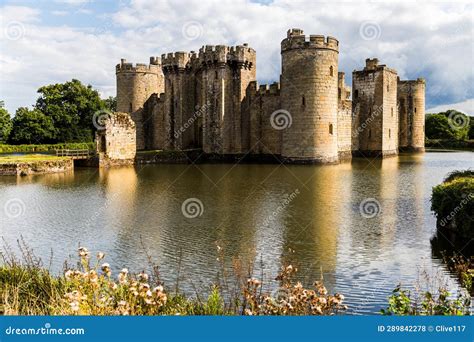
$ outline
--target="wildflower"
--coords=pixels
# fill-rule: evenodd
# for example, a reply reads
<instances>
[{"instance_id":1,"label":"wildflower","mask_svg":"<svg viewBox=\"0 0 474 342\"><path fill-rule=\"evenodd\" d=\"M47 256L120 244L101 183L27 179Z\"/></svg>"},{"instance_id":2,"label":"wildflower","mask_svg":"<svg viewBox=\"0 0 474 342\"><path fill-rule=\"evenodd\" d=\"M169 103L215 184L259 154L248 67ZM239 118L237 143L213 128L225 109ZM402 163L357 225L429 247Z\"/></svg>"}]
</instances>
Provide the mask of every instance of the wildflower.
<instances>
[{"instance_id":1,"label":"wildflower","mask_svg":"<svg viewBox=\"0 0 474 342\"><path fill-rule=\"evenodd\" d=\"M79 251L79 256L82 258L87 258L89 256L89 252L86 247L81 247L77 250Z\"/></svg>"},{"instance_id":2,"label":"wildflower","mask_svg":"<svg viewBox=\"0 0 474 342\"><path fill-rule=\"evenodd\" d=\"M70 303L70 306L73 312L74 310L75 312L79 311L79 303L76 301L74 301Z\"/></svg>"},{"instance_id":3,"label":"wildflower","mask_svg":"<svg viewBox=\"0 0 474 342\"><path fill-rule=\"evenodd\" d=\"M146 293L147 296L150 297L152 296L152 292L149 290L147 290Z\"/></svg>"},{"instance_id":4,"label":"wildflower","mask_svg":"<svg viewBox=\"0 0 474 342\"><path fill-rule=\"evenodd\" d=\"M110 265L107 263L103 263L102 266L102 270L109 278L111 274Z\"/></svg>"},{"instance_id":5,"label":"wildflower","mask_svg":"<svg viewBox=\"0 0 474 342\"><path fill-rule=\"evenodd\" d=\"M97 258L98 260L102 260L105 256L106 255L102 252L98 252L97 254Z\"/></svg>"},{"instance_id":6,"label":"wildflower","mask_svg":"<svg viewBox=\"0 0 474 342\"><path fill-rule=\"evenodd\" d=\"M145 303L149 305L155 304L153 303L155 302L151 299L147 299L149 298L145 299Z\"/></svg>"},{"instance_id":7,"label":"wildflower","mask_svg":"<svg viewBox=\"0 0 474 342\"><path fill-rule=\"evenodd\" d=\"M122 300L118 302L118 306L126 306L127 304L127 302L123 300Z\"/></svg>"},{"instance_id":8,"label":"wildflower","mask_svg":"<svg viewBox=\"0 0 474 342\"><path fill-rule=\"evenodd\" d=\"M74 273L72 270L67 270L65 273L65 278L69 280L70 279L71 279Z\"/></svg>"},{"instance_id":9,"label":"wildflower","mask_svg":"<svg viewBox=\"0 0 474 342\"><path fill-rule=\"evenodd\" d=\"M247 280L247 283L252 286L258 287L262 284L261 283L258 279L252 278L251 278Z\"/></svg>"},{"instance_id":10,"label":"wildflower","mask_svg":"<svg viewBox=\"0 0 474 342\"><path fill-rule=\"evenodd\" d=\"M153 292L163 292L164 290L163 286L159 285L160 286L156 286L153 290Z\"/></svg>"},{"instance_id":11,"label":"wildflower","mask_svg":"<svg viewBox=\"0 0 474 342\"><path fill-rule=\"evenodd\" d=\"M120 272L121 273L126 274L124 275L128 274L128 269L127 268L123 268Z\"/></svg>"},{"instance_id":12,"label":"wildflower","mask_svg":"<svg viewBox=\"0 0 474 342\"><path fill-rule=\"evenodd\" d=\"M146 272L140 272L142 273L138 274L138 277L140 281L144 281L144 282L148 281L148 274L144 273Z\"/></svg>"}]
</instances>

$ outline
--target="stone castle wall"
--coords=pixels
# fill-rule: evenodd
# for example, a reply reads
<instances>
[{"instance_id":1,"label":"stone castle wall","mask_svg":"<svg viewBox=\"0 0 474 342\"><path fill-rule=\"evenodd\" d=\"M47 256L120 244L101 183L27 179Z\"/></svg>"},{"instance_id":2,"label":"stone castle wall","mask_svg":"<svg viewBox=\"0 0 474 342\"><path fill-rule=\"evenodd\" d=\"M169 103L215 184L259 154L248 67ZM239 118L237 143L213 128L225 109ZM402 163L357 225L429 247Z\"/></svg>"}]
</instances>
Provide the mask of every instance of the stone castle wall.
<instances>
[{"instance_id":1,"label":"stone castle wall","mask_svg":"<svg viewBox=\"0 0 474 342\"><path fill-rule=\"evenodd\" d=\"M282 131L275 128L275 124L272 125L272 114L281 109L280 84L276 83L269 85L260 85L257 90L257 82L253 82L249 87L247 95L250 101L250 151L254 154L267 154L280 155L282 143Z\"/></svg>"},{"instance_id":2,"label":"stone castle wall","mask_svg":"<svg viewBox=\"0 0 474 342\"><path fill-rule=\"evenodd\" d=\"M105 126L103 129L96 132L96 141L99 158L99 166L105 166L120 165L133 164L135 159L137 147L136 142L136 126L129 113L115 112L105 120Z\"/></svg>"},{"instance_id":3,"label":"stone castle wall","mask_svg":"<svg viewBox=\"0 0 474 342\"><path fill-rule=\"evenodd\" d=\"M136 125L136 144L138 149L182 150L199 148L208 154L230 155L249 154L273 154L288 162L311 162L332 163L359 154L383 157L397 154L399 147L414 150L424 150L424 81L398 81L396 71L378 63L378 59L367 59L363 70L354 71L352 89L344 84L344 73L338 71L339 42L334 37L317 35L305 36L301 29L290 29L281 43L282 65L280 83L258 86L256 80L256 52L246 44L235 46L204 46L197 52L176 52L150 58L150 65L128 63L124 60L116 67L117 81L117 105L119 111L130 113ZM286 120L287 127L280 126Z\"/></svg>"},{"instance_id":4,"label":"stone castle wall","mask_svg":"<svg viewBox=\"0 0 474 342\"><path fill-rule=\"evenodd\" d=\"M338 152L340 160L349 159L352 157L352 102L350 99L350 89L345 84L345 76L343 72L338 72L338 102L337 125L337 130Z\"/></svg>"}]
</instances>

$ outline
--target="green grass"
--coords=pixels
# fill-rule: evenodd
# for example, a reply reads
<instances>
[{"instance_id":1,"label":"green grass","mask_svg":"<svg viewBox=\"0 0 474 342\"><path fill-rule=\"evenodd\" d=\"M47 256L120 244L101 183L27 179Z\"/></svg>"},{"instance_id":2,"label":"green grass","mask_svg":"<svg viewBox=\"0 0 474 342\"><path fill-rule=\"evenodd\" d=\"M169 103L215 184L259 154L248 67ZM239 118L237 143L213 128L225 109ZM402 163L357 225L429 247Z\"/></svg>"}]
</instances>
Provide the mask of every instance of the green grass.
<instances>
[{"instance_id":1,"label":"green grass","mask_svg":"<svg viewBox=\"0 0 474 342\"><path fill-rule=\"evenodd\" d=\"M69 157L58 157L53 155L37 154L29 154L25 155L5 156L0 156L0 164L23 163L39 162L46 161L56 161L67 160L71 158Z\"/></svg>"}]
</instances>

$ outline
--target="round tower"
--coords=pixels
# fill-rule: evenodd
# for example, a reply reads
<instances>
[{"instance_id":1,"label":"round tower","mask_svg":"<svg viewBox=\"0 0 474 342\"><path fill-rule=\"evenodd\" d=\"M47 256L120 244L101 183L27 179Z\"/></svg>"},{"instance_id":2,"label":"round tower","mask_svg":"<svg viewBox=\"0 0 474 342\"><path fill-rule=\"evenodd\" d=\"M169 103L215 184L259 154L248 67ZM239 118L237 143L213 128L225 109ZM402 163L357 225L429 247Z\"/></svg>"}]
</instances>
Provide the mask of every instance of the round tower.
<instances>
[{"instance_id":1,"label":"round tower","mask_svg":"<svg viewBox=\"0 0 474 342\"><path fill-rule=\"evenodd\" d=\"M399 111L399 146L400 150L420 152L424 152L425 132L425 80L421 78L414 80L398 80L397 94Z\"/></svg>"},{"instance_id":2,"label":"round tower","mask_svg":"<svg viewBox=\"0 0 474 342\"><path fill-rule=\"evenodd\" d=\"M307 40L302 30L298 29L292 29L287 31L287 37L281 43L282 65L281 86L282 112L275 115L274 119L284 115L288 116L288 123L283 130L282 145L282 157L293 162L310 162L333 163L338 161L337 126L338 94L338 40L332 37L326 37L319 35L310 35Z\"/></svg>"},{"instance_id":3,"label":"round tower","mask_svg":"<svg viewBox=\"0 0 474 342\"><path fill-rule=\"evenodd\" d=\"M116 65L117 97L117 111L120 112L130 113L133 120L135 121L137 133L137 149L143 149L145 142L143 123L143 109L145 102L149 99L151 95L155 93L159 94L164 92L164 77L161 65L161 59L158 57L150 57L150 65L136 63L135 67L132 63L127 63L125 59L122 59L120 64Z\"/></svg>"},{"instance_id":4,"label":"round tower","mask_svg":"<svg viewBox=\"0 0 474 342\"><path fill-rule=\"evenodd\" d=\"M419 78L412 84L413 104L413 109L412 132L411 137L410 146L413 151L422 152L425 150L425 79Z\"/></svg>"}]
</instances>

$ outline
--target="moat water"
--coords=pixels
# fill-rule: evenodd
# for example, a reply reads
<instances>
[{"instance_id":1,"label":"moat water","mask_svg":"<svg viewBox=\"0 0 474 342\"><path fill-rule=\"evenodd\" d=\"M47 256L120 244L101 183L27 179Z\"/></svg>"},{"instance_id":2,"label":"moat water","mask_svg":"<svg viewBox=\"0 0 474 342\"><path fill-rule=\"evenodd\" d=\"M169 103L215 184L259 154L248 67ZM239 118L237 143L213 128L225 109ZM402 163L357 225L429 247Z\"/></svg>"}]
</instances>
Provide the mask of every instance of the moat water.
<instances>
[{"instance_id":1,"label":"moat water","mask_svg":"<svg viewBox=\"0 0 474 342\"><path fill-rule=\"evenodd\" d=\"M456 278L449 274L430 240L436 233L435 218L430 210L431 189L453 170L474 167L474 152L432 152L419 155L405 155L383 160L356 159L349 163L331 166L291 165L242 165L220 164L188 165L151 165L105 170L78 168L72 173L0 178L0 234L13 248L20 235L55 273L61 271L65 259L75 263L77 246L87 246L94 256L97 251L106 252L106 259L116 270L125 267L137 272L149 267L145 247L154 262L159 265L162 279L172 289L179 279L179 287L192 296L197 288L206 287L218 277L222 278L222 261L218 259L217 245L223 249L225 266L229 273L236 258L254 263L255 276L264 278L266 289L274 289L277 285L274 278L282 264L288 261L299 268L299 277L307 285L323 276L329 291L344 293L351 313L364 314L377 312L386 305L387 298L400 281L406 288L425 284L425 274L431 274L429 283L446 282L453 291L457 290ZM360 203L369 198L376 199L380 204L380 213L361 212ZM182 205L189 198L199 199L203 207L194 207L199 212L188 211L184 216Z\"/></svg>"}]
</instances>

